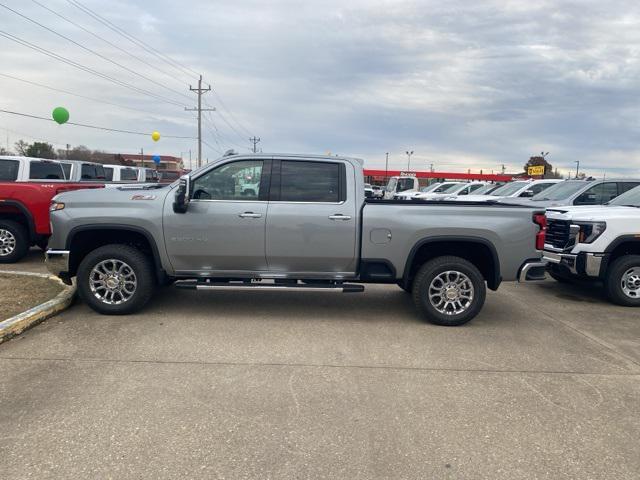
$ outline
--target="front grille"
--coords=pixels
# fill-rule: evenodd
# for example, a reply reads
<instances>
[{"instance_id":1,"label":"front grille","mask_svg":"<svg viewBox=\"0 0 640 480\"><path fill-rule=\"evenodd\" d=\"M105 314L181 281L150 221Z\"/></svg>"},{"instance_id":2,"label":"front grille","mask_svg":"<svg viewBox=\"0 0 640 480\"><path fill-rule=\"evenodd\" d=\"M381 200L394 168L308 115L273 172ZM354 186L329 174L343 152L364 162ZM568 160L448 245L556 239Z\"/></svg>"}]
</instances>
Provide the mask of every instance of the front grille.
<instances>
[{"instance_id":1,"label":"front grille","mask_svg":"<svg viewBox=\"0 0 640 480\"><path fill-rule=\"evenodd\" d=\"M570 237L570 221L548 219L548 224L545 243L552 245L555 248L563 249L567 247Z\"/></svg>"}]
</instances>

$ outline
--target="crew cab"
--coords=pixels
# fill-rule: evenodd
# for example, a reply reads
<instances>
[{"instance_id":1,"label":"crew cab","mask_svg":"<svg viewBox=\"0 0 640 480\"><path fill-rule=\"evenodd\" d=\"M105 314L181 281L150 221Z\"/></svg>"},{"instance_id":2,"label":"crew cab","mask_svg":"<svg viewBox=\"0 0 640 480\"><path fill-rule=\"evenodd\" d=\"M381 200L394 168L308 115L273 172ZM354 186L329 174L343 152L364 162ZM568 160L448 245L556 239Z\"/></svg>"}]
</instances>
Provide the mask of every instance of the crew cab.
<instances>
[{"instance_id":1,"label":"crew cab","mask_svg":"<svg viewBox=\"0 0 640 480\"><path fill-rule=\"evenodd\" d=\"M103 165L98 163L83 161L63 159L59 161L63 168L67 180L75 182L102 182L106 181L106 173Z\"/></svg>"},{"instance_id":2,"label":"crew cab","mask_svg":"<svg viewBox=\"0 0 640 480\"><path fill-rule=\"evenodd\" d=\"M556 281L569 282L576 279L601 280L604 284L607 295L612 302L626 306L640 306L640 187L636 187L602 206L583 206L555 207L547 210L548 226L544 252L544 257L549 263L549 273Z\"/></svg>"},{"instance_id":3,"label":"crew cab","mask_svg":"<svg viewBox=\"0 0 640 480\"><path fill-rule=\"evenodd\" d=\"M174 283L177 287L201 290L227 289L362 292L366 283L394 283L411 294L418 311L431 322L442 325L461 325L476 316L484 304L486 288L497 289L502 281L544 279L545 265L541 258L546 222L543 212L526 207L417 201L364 200L363 161L345 157L266 154L229 154L192 172L170 186L121 187L102 192L77 191L58 195L52 204L51 220L53 231L46 256L49 269L67 282L76 276L79 294L90 307L103 314L126 314L142 308L151 298L158 284ZM241 186L244 178L259 179L256 193L248 196Z\"/></svg>"},{"instance_id":4,"label":"crew cab","mask_svg":"<svg viewBox=\"0 0 640 480\"><path fill-rule=\"evenodd\" d=\"M55 160L44 159L31 157L11 156L0 156L0 182L11 182L48 181L65 181L65 175L61 163Z\"/></svg>"},{"instance_id":5,"label":"crew cab","mask_svg":"<svg viewBox=\"0 0 640 480\"><path fill-rule=\"evenodd\" d=\"M102 165L105 173L105 179L107 182L120 183L137 183L140 173L137 167L121 165Z\"/></svg>"}]
</instances>

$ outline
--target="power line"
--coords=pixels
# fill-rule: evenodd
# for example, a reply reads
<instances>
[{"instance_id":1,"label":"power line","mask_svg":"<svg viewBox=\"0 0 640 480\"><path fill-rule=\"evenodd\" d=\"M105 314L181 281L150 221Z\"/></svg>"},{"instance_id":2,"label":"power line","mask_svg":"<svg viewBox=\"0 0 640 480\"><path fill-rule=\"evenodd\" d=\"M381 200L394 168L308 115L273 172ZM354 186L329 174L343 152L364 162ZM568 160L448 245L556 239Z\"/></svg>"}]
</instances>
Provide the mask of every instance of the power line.
<instances>
[{"instance_id":1,"label":"power line","mask_svg":"<svg viewBox=\"0 0 640 480\"><path fill-rule=\"evenodd\" d=\"M36 45L4 31L0 30L0 35L14 42L36 51L50 57L84 71L98 77L102 78L118 85L143 94L164 102L179 106L183 105L180 103L154 93L122 81L110 76L102 73L50 51Z\"/></svg>"},{"instance_id":2,"label":"power line","mask_svg":"<svg viewBox=\"0 0 640 480\"><path fill-rule=\"evenodd\" d=\"M220 104L223 108L229 115L232 120L248 135L253 136L253 133L251 132L239 122L227 106L226 106L221 97L216 91L215 89L212 89L212 91L215 96Z\"/></svg>"},{"instance_id":3,"label":"power line","mask_svg":"<svg viewBox=\"0 0 640 480\"><path fill-rule=\"evenodd\" d=\"M0 2L0 6L8 10L26 20L60 37L90 53L139 77L176 94L189 98L181 92L165 85L150 78L97 52L68 37L17 11Z\"/></svg>"},{"instance_id":4,"label":"power line","mask_svg":"<svg viewBox=\"0 0 640 480\"><path fill-rule=\"evenodd\" d=\"M226 119L224 115L222 115L220 111L217 111L220 117L223 121L238 137L244 141L246 137L238 130ZM211 107L211 105L205 102L207 106Z\"/></svg>"},{"instance_id":5,"label":"power line","mask_svg":"<svg viewBox=\"0 0 640 480\"><path fill-rule=\"evenodd\" d=\"M62 15L36 0L31 1L53 14L78 28L121 52L138 61L146 65L154 70L162 73L169 78L181 84L182 82L177 79L176 76L160 68L155 64L150 63L143 59L135 55L129 51L106 39L80 24Z\"/></svg>"},{"instance_id":6,"label":"power line","mask_svg":"<svg viewBox=\"0 0 640 480\"><path fill-rule=\"evenodd\" d=\"M143 132L127 130L118 129L74 122L66 122L65 125L70 125L112 132L146 136L150 136L151 132ZM3 113L26 117L46 121L54 122L54 120L50 118L29 114L1 109L0 112ZM162 134L164 138L185 139L195 139L195 137Z\"/></svg>"},{"instance_id":7,"label":"power line","mask_svg":"<svg viewBox=\"0 0 640 480\"><path fill-rule=\"evenodd\" d=\"M77 1L73 0L67 0L67 2L74 6L104 25L115 32L126 38L131 42L143 48L148 52L172 66L173 68L197 79L199 74L199 73L162 53L157 50L153 47L138 39L89 8Z\"/></svg>"},{"instance_id":8,"label":"power line","mask_svg":"<svg viewBox=\"0 0 640 480\"><path fill-rule=\"evenodd\" d=\"M0 73L0 77L1 76L25 83L58 92L77 97L85 99L96 102L114 106L121 108L139 112L149 114L149 112L137 108L124 105L108 101L71 92L67 90L61 89L25 79L14 76L8 74Z\"/></svg>"},{"instance_id":9,"label":"power line","mask_svg":"<svg viewBox=\"0 0 640 480\"><path fill-rule=\"evenodd\" d=\"M218 128L215 122L211 113L209 113L209 118L205 117L205 121L207 120L211 122L215 131L211 130L215 137L216 136L223 142L229 146L234 146L238 147L242 149L250 149L246 145L242 145L230 139L222 134Z\"/></svg>"}]
</instances>

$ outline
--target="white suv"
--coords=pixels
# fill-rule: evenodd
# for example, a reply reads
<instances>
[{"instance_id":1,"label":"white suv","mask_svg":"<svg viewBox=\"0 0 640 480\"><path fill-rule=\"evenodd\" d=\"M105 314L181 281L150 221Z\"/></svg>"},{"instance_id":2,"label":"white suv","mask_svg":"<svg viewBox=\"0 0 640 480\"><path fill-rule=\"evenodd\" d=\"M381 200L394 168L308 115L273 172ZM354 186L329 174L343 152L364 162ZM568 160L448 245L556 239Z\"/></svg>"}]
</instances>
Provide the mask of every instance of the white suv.
<instances>
[{"instance_id":1,"label":"white suv","mask_svg":"<svg viewBox=\"0 0 640 480\"><path fill-rule=\"evenodd\" d=\"M605 205L556 207L547 210L548 223L545 242L544 257L549 263L548 270L551 276L558 281L565 282L578 278L597 280L603 280L608 297L613 303L626 306L640 306L640 187L636 187L619 196Z\"/></svg>"}]
</instances>

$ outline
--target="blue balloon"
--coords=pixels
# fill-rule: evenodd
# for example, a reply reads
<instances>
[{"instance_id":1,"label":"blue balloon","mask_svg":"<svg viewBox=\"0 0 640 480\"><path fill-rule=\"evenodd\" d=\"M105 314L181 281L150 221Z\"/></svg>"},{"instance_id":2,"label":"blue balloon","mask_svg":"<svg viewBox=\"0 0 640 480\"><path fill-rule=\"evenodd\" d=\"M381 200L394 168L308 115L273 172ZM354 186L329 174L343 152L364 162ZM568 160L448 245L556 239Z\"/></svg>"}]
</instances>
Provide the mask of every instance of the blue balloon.
<instances>
[{"instance_id":1,"label":"blue balloon","mask_svg":"<svg viewBox=\"0 0 640 480\"><path fill-rule=\"evenodd\" d=\"M158 155L153 155L152 159L156 164L160 164L161 160L161 157Z\"/></svg>"}]
</instances>

